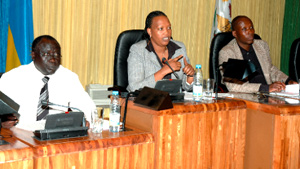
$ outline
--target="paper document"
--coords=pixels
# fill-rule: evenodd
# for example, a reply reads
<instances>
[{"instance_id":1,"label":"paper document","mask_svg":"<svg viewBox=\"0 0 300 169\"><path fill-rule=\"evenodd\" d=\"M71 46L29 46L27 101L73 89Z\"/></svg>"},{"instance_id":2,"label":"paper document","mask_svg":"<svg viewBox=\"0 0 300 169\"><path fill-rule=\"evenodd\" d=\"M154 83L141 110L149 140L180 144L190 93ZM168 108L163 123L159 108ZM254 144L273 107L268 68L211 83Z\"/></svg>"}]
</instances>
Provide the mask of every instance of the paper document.
<instances>
[{"instance_id":1,"label":"paper document","mask_svg":"<svg viewBox=\"0 0 300 169\"><path fill-rule=\"evenodd\" d=\"M291 85L286 85L286 87L285 91L279 92L272 92L269 94L273 95L278 96L295 97L298 97L299 95L299 84L293 84Z\"/></svg>"},{"instance_id":2,"label":"paper document","mask_svg":"<svg viewBox=\"0 0 300 169\"><path fill-rule=\"evenodd\" d=\"M294 97L298 97L299 94L298 93L284 92L272 92L269 94L275 96L279 96Z\"/></svg>"},{"instance_id":3,"label":"paper document","mask_svg":"<svg viewBox=\"0 0 300 169\"><path fill-rule=\"evenodd\" d=\"M218 93L218 98L224 98L228 97L232 98L235 96L233 94L229 93ZM185 93L184 100L193 100L193 92L188 92L184 91L183 93ZM215 93L212 93L213 98L215 99Z\"/></svg>"},{"instance_id":4,"label":"paper document","mask_svg":"<svg viewBox=\"0 0 300 169\"><path fill-rule=\"evenodd\" d=\"M285 101L289 103L290 104L299 104L300 102L298 99L286 98L285 97Z\"/></svg>"},{"instance_id":5,"label":"paper document","mask_svg":"<svg viewBox=\"0 0 300 169\"><path fill-rule=\"evenodd\" d=\"M299 94L299 84L294 84L290 85L286 85L286 87L285 92L290 93L295 93Z\"/></svg>"}]
</instances>

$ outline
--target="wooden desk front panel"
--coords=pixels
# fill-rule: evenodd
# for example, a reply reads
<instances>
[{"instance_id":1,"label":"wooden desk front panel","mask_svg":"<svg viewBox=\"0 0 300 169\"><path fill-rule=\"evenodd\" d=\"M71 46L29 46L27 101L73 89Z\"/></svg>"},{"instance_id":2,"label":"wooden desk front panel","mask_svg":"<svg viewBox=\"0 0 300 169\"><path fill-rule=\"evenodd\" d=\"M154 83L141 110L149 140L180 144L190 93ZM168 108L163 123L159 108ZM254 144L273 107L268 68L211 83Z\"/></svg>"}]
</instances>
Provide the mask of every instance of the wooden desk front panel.
<instances>
[{"instance_id":1,"label":"wooden desk front panel","mask_svg":"<svg viewBox=\"0 0 300 169\"><path fill-rule=\"evenodd\" d=\"M2 129L1 134L1 135L6 137L2 139L10 143L9 144L3 145L0 146L0 169L19 169L17 168L23 169L21 168L32 169L33 167L33 152L32 148L18 140L13 136L9 133L6 132L7 129Z\"/></svg>"},{"instance_id":2,"label":"wooden desk front panel","mask_svg":"<svg viewBox=\"0 0 300 169\"><path fill-rule=\"evenodd\" d=\"M86 151L82 151L75 153L71 153L53 156L41 157L37 157L34 164L35 168L48 169L61 169L59 168L66 169L73 168L84 169L82 168L89 169L153 169L154 143L149 143L147 144L141 144L130 146L124 146L105 149L92 150Z\"/></svg>"},{"instance_id":3,"label":"wooden desk front panel","mask_svg":"<svg viewBox=\"0 0 300 169\"><path fill-rule=\"evenodd\" d=\"M300 168L300 105L276 104L272 105L270 104L263 104L249 101L245 101L248 107L247 114L247 131L246 144L245 165L245 169L261 168L266 169L296 169Z\"/></svg>"},{"instance_id":4,"label":"wooden desk front panel","mask_svg":"<svg viewBox=\"0 0 300 169\"><path fill-rule=\"evenodd\" d=\"M295 168L299 169L300 167L300 115L285 115L281 116L275 115L274 140L273 161L273 168L276 169L295 169Z\"/></svg>"},{"instance_id":5,"label":"wooden desk front panel","mask_svg":"<svg viewBox=\"0 0 300 169\"><path fill-rule=\"evenodd\" d=\"M300 168L300 125L300 116L294 115L289 116L287 115L276 115L256 110L249 109L247 112L247 121L245 157L245 169L254 169L258 168L267 169L296 169Z\"/></svg>"},{"instance_id":6,"label":"wooden desk front panel","mask_svg":"<svg viewBox=\"0 0 300 169\"><path fill-rule=\"evenodd\" d=\"M33 168L52 169L65 169L76 168L80 169L82 168L91 169L91 168L100 169L153 169L154 157L154 147L153 136L151 133L142 131L137 129L129 128L133 130L116 133L112 133L106 130L99 134L89 133L89 136L85 137L43 141L39 141L32 138L32 132L26 131L19 129L15 129L11 132L20 140L32 147L33 152L34 164Z\"/></svg>"},{"instance_id":7,"label":"wooden desk front panel","mask_svg":"<svg viewBox=\"0 0 300 169\"><path fill-rule=\"evenodd\" d=\"M206 169L210 168L215 169L243 169L246 122L246 104L241 101L232 101L224 100L217 103L205 104L198 103L174 104L174 108L166 110L156 111L141 107L130 102L128 108L127 120L128 124L139 126L144 130L153 132L155 144L155 169L171 169L175 168L198 169Z\"/></svg>"},{"instance_id":8,"label":"wooden desk front panel","mask_svg":"<svg viewBox=\"0 0 300 169\"><path fill-rule=\"evenodd\" d=\"M245 130L246 110L240 110L222 111L214 112L192 113L177 115L172 115L158 116L154 121L154 126L158 126L155 130L156 149L159 155L157 155L155 160L156 168L160 169L171 168L177 168L179 167L193 169L205 169L209 168L220 169L220 168L224 169L243 168L243 163L245 140Z\"/></svg>"}]
</instances>

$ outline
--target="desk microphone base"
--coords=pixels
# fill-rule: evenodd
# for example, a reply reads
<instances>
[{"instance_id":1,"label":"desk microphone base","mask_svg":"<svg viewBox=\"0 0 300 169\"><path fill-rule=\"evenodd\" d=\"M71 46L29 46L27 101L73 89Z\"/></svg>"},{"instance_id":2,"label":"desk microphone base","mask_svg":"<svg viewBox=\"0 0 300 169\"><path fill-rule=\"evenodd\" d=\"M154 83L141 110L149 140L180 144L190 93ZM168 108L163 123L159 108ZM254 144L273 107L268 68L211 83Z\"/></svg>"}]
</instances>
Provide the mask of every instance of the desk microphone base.
<instances>
[{"instance_id":1,"label":"desk microphone base","mask_svg":"<svg viewBox=\"0 0 300 169\"><path fill-rule=\"evenodd\" d=\"M169 93L170 96L172 101L184 101L184 97L186 95L183 93Z\"/></svg>"},{"instance_id":2,"label":"desk microphone base","mask_svg":"<svg viewBox=\"0 0 300 169\"><path fill-rule=\"evenodd\" d=\"M87 136L88 135L87 133L88 127L71 127L67 128L59 128L53 129L37 130L33 132L34 134L33 138L34 138L40 141L49 140L60 139L71 138Z\"/></svg>"}]
</instances>

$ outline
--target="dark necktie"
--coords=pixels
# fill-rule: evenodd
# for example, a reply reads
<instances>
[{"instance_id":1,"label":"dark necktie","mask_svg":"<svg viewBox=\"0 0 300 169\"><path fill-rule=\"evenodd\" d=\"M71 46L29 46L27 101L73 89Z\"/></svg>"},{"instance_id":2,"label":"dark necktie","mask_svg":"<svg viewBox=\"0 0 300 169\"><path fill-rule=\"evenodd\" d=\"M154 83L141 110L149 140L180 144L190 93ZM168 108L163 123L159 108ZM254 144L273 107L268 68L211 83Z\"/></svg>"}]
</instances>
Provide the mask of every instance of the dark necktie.
<instances>
[{"instance_id":1,"label":"dark necktie","mask_svg":"<svg viewBox=\"0 0 300 169\"><path fill-rule=\"evenodd\" d=\"M49 101L48 85L49 77L46 76L42 79L45 84L41 90L38 104L37 113L37 121L38 121L46 117L46 116L49 112L49 107L47 106L43 106L41 102L44 101Z\"/></svg>"}]
</instances>

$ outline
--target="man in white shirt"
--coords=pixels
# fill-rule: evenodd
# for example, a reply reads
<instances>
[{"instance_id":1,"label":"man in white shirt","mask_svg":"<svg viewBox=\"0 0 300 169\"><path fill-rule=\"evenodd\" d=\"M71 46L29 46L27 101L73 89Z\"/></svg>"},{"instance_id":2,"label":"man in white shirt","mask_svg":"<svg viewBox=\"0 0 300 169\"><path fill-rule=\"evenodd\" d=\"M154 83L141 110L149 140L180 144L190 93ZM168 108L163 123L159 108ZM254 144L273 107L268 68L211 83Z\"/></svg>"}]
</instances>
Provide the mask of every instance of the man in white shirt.
<instances>
[{"instance_id":1,"label":"man in white shirt","mask_svg":"<svg viewBox=\"0 0 300 169\"><path fill-rule=\"evenodd\" d=\"M38 120L37 115L38 104L40 101L40 94L41 90L45 84L42 79L46 76L49 78L48 85L49 101L56 104L68 106L76 108L84 112L86 119L90 122L91 115L91 111L96 108L94 103L84 89L81 84L77 75L61 65L61 49L59 43L52 37L48 35L44 35L35 39L32 44L32 62L27 65L23 65L3 74L0 80L0 90L20 105L19 111L20 117L18 121L12 121L2 122L2 126L5 128L10 128L16 124L16 127L28 130L32 130L39 129L41 125L45 123L45 118ZM67 108L57 107L48 107L49 111L49 114L68 111ZM11 120L14 120L14 116Z\"/></svg>"}]
</instances>

